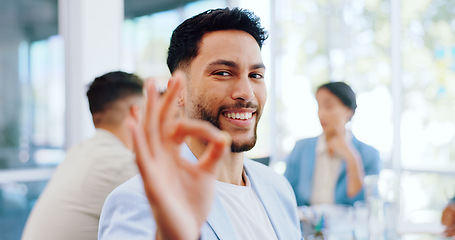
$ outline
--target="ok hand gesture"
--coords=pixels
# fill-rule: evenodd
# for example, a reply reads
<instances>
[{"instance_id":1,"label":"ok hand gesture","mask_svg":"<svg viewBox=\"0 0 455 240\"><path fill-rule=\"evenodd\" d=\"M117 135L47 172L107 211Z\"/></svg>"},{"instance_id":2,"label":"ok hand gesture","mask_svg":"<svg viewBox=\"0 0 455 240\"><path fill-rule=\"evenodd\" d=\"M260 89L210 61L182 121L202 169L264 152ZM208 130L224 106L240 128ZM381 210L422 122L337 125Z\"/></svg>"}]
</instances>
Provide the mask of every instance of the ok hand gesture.
<instances>
[{"instance_id":1,"label":"ok hand gesture","mask_svg":"<svg viewBox=\"0 0 455 240\"><path fill-rule=\"evenodd\" d=\"M215 179L214 174L219 166L220 159L230 151L230 138L228 134L222 132L207 122L193 119L176 119L177 109L177 97L181 90L182 81L185 81L183 73L177 72L170 80L168 91L160 99L154 84L147 85L147 102L144 127L132 123L133 136L136 155L136 161L144 183L145 192L149 200L157 226L157 239L197 239L200 233L200 229L209 213L214 196ZM191 164L180 156L180 147L186 137L198 138L207 142L206 151L200 156L198 164Z\"/></svg>"}]
</instances>

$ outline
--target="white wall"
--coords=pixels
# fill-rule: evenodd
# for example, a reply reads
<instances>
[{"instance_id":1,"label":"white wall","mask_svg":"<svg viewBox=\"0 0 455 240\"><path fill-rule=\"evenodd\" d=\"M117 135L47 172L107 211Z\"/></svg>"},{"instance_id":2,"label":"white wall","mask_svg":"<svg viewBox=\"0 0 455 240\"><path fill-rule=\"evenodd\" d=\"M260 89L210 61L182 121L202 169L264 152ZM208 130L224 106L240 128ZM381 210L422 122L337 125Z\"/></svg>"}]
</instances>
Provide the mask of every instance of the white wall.
<instances>
[{"instance_id":1,"label":"white wall","mask_svg":"<svg viewBox=\"0 0 455 240\"><path fill-rule=\"evenodd\" d=\"M70 0L59 0L59 32L64 37L65 45L66 105L66 148L70 147L76 143L92 135L94 129L85 94L87 84L91 82L94 78L107 72L120 69L121 37L121 32L124 15L123 0L80 0L76 1Z\"/></svg>"}]
</instances>

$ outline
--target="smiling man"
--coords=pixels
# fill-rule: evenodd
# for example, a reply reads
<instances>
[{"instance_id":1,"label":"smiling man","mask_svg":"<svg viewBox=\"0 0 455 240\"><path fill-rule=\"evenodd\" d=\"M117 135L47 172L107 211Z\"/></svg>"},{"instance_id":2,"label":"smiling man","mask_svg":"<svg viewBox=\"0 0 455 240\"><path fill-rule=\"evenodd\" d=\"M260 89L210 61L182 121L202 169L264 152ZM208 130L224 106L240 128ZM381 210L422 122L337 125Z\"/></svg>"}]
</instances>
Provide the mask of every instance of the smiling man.
<instances>
[{"instance_id":1,"label":"smiling man","mask_svg":"<svg viewBox=\"0 0 455 240\"><path fill-rule=\"evenodd\" d=\"M218 128L229 132L234 140L232 146L232 152L241 152L249 150L256 144L256 129L266 98L266 90L264 82L265 67L262 62L259 45L252 36L242 30L224 30L205 34L200 47L198 56L191 63L188 76L192 81L188 84L192 87L186 87L186 101L184 113L188 113L188 117L208 121Z\"/></svg>"},{"instance_id":2,"label":"smiling man","mask_svg":"<svg viewBox=\"0 0 455 240\"><path fill-rule=\"evenodd\" d=\"M247 10L233 9L217 9L204 12L185 21L174 30L168 53L168 66L173 76L169 81L167 94L158 100L153 88L149 89L149 97L144 130L134 125L137 160L141 175L134 178L114 190L105 202L100 222L99 239L106 239L301 239L294 194L287 180L267 167L244 157L244 152L253 148L256 142L256 128L266 101L265 70L261 55L261 47L267 36L256 16ZM176 106L180 115L179 119L172 118Z\"/></svg>"}]
</instances>

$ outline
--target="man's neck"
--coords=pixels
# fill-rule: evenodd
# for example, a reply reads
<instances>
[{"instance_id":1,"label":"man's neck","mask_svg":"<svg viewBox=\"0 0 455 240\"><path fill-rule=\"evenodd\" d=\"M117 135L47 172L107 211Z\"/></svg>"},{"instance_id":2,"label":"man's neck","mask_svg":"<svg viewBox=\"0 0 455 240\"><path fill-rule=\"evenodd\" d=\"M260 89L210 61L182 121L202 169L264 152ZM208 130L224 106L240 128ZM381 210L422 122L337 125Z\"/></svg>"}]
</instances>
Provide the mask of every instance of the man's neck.
<instances>
[{"instance_id":1,"label":"man's neck","mask_svg":"<svg viewBox=\"0 0 455 240\"><path fill-rule=\"evenodd\" d=\"M244 152L236 153L231 152L231 153L224 157L221 161L221 166L215 174L216 180L227 183L244 186L245 184L242 177L243 172ZM190 138L186 142L189 148L198 159L203 153L206 149L207 145L203 142L197 139Z\"/></svg>"},{"instance_id":2,"label":"man's neck","mask_svg":"<svg viewBox=\"0 0 455 240\"><path fill-rule=\"evenodd\" d=\"M131 135L128 131L130 131L124 126L114 126L105 124L103 125L99 125L95 127L98 128L103 129L110 132L118 138L125 146L125 147L131 151L133 151L133 145Z\"/></svg>"}]
</instances>

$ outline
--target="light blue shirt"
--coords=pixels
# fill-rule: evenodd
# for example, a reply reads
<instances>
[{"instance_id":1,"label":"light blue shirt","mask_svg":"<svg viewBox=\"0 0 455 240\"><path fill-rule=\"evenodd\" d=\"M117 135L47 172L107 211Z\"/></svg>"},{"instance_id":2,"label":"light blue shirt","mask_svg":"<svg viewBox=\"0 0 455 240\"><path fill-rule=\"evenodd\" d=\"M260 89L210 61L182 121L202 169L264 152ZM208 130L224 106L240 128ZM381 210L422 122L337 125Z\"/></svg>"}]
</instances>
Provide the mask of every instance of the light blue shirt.
<instances>
[{"instance_id":1,"label":"light blue shirt","mask_svg":"<svg viewBox=\"0 0 455 240\"><path fill-rule=\"evenodd\" d=\"M105 202L101 215L98 238L104 240L116 240L133 239L138 240L142 239L147 240L154 239L156 234L156 224L153 217L149 203L144 191L141 177L138 175L114 190L108 197ZM302 239L299 222L297 215L297 208L293 191L287 180L268 167L264 165L245 158L244 163L245 171L251 183L266 211L278 239L288 240L297 239ZM214 202L206 222L201 229L201 239L208 239L212 240L221 239L237 239L233 233L233 226L229 218L219 197L215 194ZM192 162L196 162L197 160L188 147L185 145L182 146L182 156Z\"/></svg>"}]
</instances>

